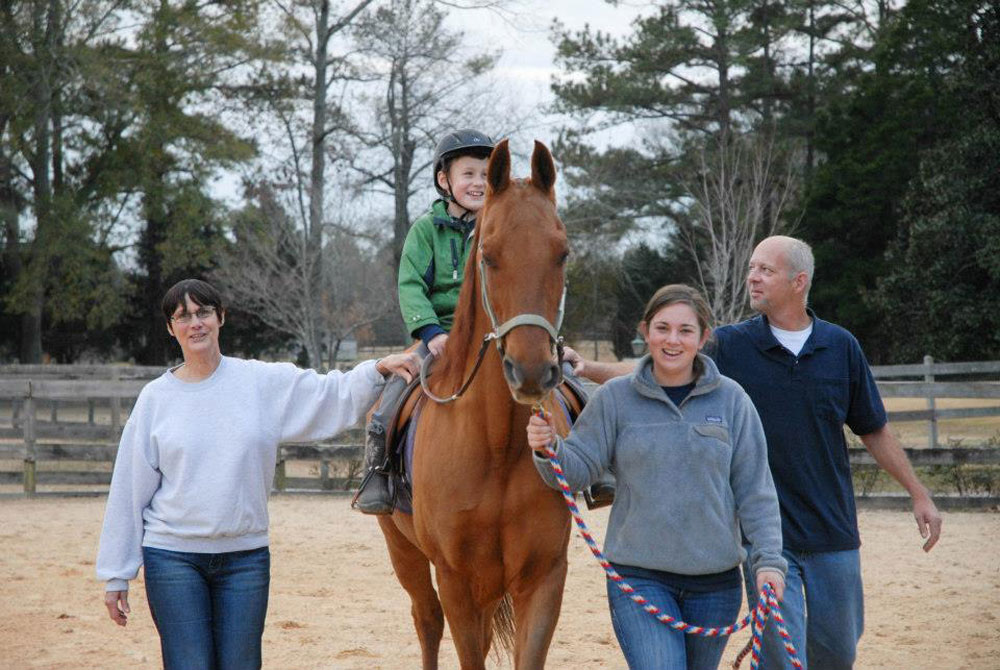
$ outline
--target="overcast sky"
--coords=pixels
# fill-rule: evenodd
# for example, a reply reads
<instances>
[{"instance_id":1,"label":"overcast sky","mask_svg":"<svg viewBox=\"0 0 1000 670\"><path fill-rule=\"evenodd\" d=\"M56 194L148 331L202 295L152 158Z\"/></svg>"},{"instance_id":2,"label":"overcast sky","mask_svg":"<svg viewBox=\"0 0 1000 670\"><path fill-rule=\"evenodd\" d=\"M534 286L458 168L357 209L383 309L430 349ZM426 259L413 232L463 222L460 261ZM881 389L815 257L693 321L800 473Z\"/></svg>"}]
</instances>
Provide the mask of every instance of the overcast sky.
<instances>
[{"instance_id":1,"label":"overcast sky","mask_svg":"<svg viewBox=\"0 0 1000 670\"><path fill-rule=\"evenodd\" d=\"M555 48L551 39L551 29L555 17L570 31L582 29L586 25L619 37L632 32L631 23L638 15L649 12L654 5L647 0L624 0L615 7L602 0L512 0L503 16L484 10L451 10L447 20L450 27L465 32L464 43L474 50L478 44L489 50L500 50L502 54L493 76L509 100L519 102L520 114L532 114L533 122L516 136L511 148L516 153L530 151L529 137L551 143L558 130L568 120L552 115L540 116L553 99L550 87L553 75L558 72L554 63ZM619 128L591 139L598 144L611 141L617 142L634 132L629 128ZM515 156L515 170L524 170L526 156Z\"/></svg>"},{"instance_id":2,"label":"overcast sky","mask_svg":"<svg viewBox=\"0 0 1000 670\"><path fill-rule=\"evenodd\" d=\"M552 76L556 71L553 61L555 48L551 40L552 19L558 18L569 30L581 29L587 24L617 36L631 32L630 23L641 11L649 11L650 3L638 1L621 3L615 7L601 0L522 0L514 5L515 15L506 20L484 10L467 11L453 10L448 19L451 24L466 33L468 44L481 44L489 48L499 48L504 51L495 74L525 96L543 103L551 100L549 89Z\"/></svg>"}]
</instances>

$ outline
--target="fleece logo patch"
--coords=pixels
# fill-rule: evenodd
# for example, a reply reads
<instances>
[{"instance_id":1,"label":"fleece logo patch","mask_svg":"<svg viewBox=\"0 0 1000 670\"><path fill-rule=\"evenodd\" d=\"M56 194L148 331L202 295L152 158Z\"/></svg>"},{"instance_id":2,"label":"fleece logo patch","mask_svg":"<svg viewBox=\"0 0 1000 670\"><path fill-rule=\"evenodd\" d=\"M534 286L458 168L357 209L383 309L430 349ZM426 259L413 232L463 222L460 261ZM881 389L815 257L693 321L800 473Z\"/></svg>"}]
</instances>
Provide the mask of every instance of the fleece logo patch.
<instances>
[{"instance_id":1,"label":"fleece logo patch","mask_svg":"<svg viewBox=\"0 0 1000 670\"><path fill-rule=\"evenodd\" d=\"M724 421L721 416L710 415L706 415L705 420L709 423L715 423L720 424Z\"/></svg>"}]
</instances>

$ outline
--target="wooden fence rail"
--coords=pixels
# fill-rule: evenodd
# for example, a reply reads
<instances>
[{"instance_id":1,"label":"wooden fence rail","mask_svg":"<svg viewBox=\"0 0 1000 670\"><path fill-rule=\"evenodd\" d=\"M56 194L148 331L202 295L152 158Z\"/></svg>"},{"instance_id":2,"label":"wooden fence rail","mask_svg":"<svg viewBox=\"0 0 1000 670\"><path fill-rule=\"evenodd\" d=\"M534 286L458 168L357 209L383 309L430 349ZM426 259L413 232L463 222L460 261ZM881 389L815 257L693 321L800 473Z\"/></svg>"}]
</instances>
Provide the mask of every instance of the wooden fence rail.
<instances>
[{"instance_id":1,"label":"wooden fence rail","mask_svg":"<svg viewBox=\"0 0 1000 670\"><path fill-rule=\"evenodd\" d=\"M936 378L951 376L987 376L995 378L1000 374L1000 361L936 363L931 356L925 355L922 364L875 366L871 369L877 381L882 397L924 397L927 409L923 413L913 412L889 412L889 421L896 422L923 420L927 422L927 447L934 450L938 445L938 423L939 419L974 418L1000 416L1000 407L958 408L938 410L936 406L936 398L1000 398L1000 384L994 382L938 382ZM922 383L883 381L901 377L918 377Z\"/></svg>"},{"instance_id":2,"label":"wooden fence rail","mask_svg":"<svg viewBox=\"0 0 1000 670\"><path fill-rule=\"evenodd\" d=\"M110 465L114 460L125 416L144 384L163 373L163 368L113 365L32 366L0 365L0 407L11 407L9 424L0 419L0 461L22 461L23 470L0 472L0 485L22 484L26 495L36 494L38 485L105 486L110 482ZM872 367L881 393L886 398L926 398L927 409L889 411L890 422L928 422L928 448L906 449L915 466L1000 466L1000 448L941 448L938 443L937 422L944 419L1000 417L1000 402L994 407L937 408L938 398L979 399L1000 399L1000 381L983 381L1000 377L1000 361L949 363L936 363L926 356L923 364ZM356 486L362 455L360 430L337 443L281 445L274 485L276 491L309 490L323 491L348 490ZM287 465L298 460L319 463L317 477L289 476ZM872 459L864 449L851 449L851 466L862 469L874 467ZM38 462L81 463L81 471L38 470ZM999 504L1000 498L982 498L968 504ZM86 407L87 421L64 420L70 415L79 417ZM941 381L949 376L963 376L960 381Z\"/></svg>"}]
</instances>

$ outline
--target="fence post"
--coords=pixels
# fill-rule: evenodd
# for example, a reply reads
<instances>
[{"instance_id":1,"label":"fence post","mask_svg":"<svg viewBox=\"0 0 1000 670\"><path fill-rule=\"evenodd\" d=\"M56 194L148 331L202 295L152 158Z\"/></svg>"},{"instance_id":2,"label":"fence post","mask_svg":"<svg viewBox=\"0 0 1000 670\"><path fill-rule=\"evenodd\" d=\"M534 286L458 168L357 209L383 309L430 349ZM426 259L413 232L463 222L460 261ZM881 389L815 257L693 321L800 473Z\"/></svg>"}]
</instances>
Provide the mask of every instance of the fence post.
<instances>
[{"instance_id":1,"label":"fence post","mask_svg":"<svg viewBox=\"0 0 1000 670\"><path fill-rule=\"evenodd\" d=\"M30 496L36 493L36 455L35 399L33 398L31 381L28 381L28 393L23 405L24 416L23 420L24 456L24 465L23 486L25 494Z\"/></svg>"},{"instance_id":2,"label":"fence post","mask_svg":"<svg viewBox=\"0 0 1000 670\"><path fill-rule=\"evenodd\" d=\"M111 423L112 430L116 440L120 440L121 422L121 400L117 392L110 399ZM114 383L120 379L120 372L117 367L111 370L111 379Z\"/></svg>"},{"instance_id":3,"label":"fence post","mask_svg":"<svg viewBox=\"0 0 1000 670\"><path fill-rule=\"evenodd\" d=\"M329 476L329 467L330 463L329 460L324 459L320 461L320 489L325 491L333 488Z\"/></svg>"},{"instance_id":4,"label":"fence post","mask_svg":"<svg viewBox=\"0 0 1000 670\"><path fill-rule=\"evenodd\" d=\"M932 449L936 448L938 443L938 432L935 399L933 392L929 390L927 393L927 408L931 413L928 423L928 447ZM925 368L924 381L929 383L934 381L933 367L934 363L933 357L929 355L925 355L923 360Z\"/></svg>"},{"instance_id":5,"label":"fence post","mask_svg":"<svg viewBox=\"0 0 1000 670\"><path fill-rule=\"evenodd\" d=\"M285 492L287 485L286 463L284 450L279 446L278 450L273 487L278 492Z\"/></svg>"}]
</instances>

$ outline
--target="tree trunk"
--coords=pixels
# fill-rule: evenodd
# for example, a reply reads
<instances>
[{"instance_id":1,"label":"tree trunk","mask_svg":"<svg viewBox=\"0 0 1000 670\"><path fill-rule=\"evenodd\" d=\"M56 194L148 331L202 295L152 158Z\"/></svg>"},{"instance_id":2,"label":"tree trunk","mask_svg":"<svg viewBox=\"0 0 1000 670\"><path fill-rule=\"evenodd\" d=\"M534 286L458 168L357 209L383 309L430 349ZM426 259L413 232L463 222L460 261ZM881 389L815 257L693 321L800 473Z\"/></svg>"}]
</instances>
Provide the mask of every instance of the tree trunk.
<instances>
[{"instance_id":1,"label":"tree trunk","mask_svg":"<svg viewBox=\"0 0 1000 670\"><path fill-rule=\"evenodd\" d=\"M164 290L163 261L159 247L165 239L170 225L166 194L168 187L167 183L170 171L170 157L164 140L158 137L147 137L145 148L147 153L143 182L143 212L145 227L140 236L138 254L145 276L141 278L139 311L142 316L139 328L143 343L138 355L140 365L161 365L167 363L167 337L160 307ZM155 89L147 103L150 119L149 124L152 129L169 127L170 104L166 99L167 93ZM153 20L156 33L153 44L158 63L169 57L169 47L162 17ZM165 1L161 0L160 11L167 11Z\"/></svg>"},{"instance_id":2,"label":"tree trunk","mask_svg":"<svg viewBox=\"0 0 1000 670\"><path fill-rule=\"evenodd\" d=\"M814 138L814 129L816 113L816 94L815 71L816 52L815 21L815 10L814 3L810 1L808 7L809 40L808 53L807 88L807 106L808 120L806 134L806 151L804 171L804 183L808 185L812 184L812 175L815 161Z\"/></svg>"},{"instance_id":3,"label":"tree trunk","mask_svg":"<svg viewBox=\"0 0 1000 670\"><path fill-rule=\"evenodd\" d=\"M409 82L407 76L406 62L394 63L392 76L388 87L389 95L388 108L390 112L390 120L393 125L394 163L394 205L393 267L395 271L400 267L404 243L410 227L410 216L408 207L412 178L413 165L416 148L416 141L412 136L412 122L409 105ZM406 343L410 338L409 328L400 319L399 323L402 343Z\"/></svg>"},{"instance_id":4,"label":"tree trunk","mask_svg":"<svg viewBox=\"0 0 1000 670\"><path fill-rule=\"evenodd\" d=\"M731 122L731 83L729 77L728 34L725 27L720 26L718 35L714 45L718 58L719 92L717 114L718 130L720 137L728 136Z\"/></svg>"},{"instance_id":5,"label":"tree trunk","mask_svg":"<svg viewBox=\"0 0 1000 670\"><path fill-rule=\"evenodd\" d=\"M32 300L32 304L21 317L21 339L19 355L19 362L23 364L42 364L42 346L41 342L42 322L42 310L44 303L44 291L39 288Z\"/></svg>"},{"instance_id":6,"label":"tree trunk","mask_svg":"<svg viewBox=\"0 0 1000 670\"><path fill-rule=\"evenodd\" d=\"M323 244L324 208L327 118L327 63L329 42L332 36L330 29L330 0L319 0L319 10L316 20L316 45L313 57L315 76L312 102L313 112L311 135L311 159L309 201L309 216L307 236L308 243L303 250L303 260L306 270L306 294L313 311L312 332L305 345L310 367L320 367L322 363L321 350L322 334L320 330L318 317L321 312L322 264L319 260Z\"/></svg>"},{"instance_id":7,"label":"tree trunk","mask_svg":"<svg viewBox=\"0 0 1000 670\"><path fill-rule=\"evenodd\" d=\"M139 252L146 273L141 282L140 294L142 303L139 307L142 317L140 329L144 342L139 354L139 363L145 365L161 365L167 362L166 331L160 307L165 287L162 269L162 260L157 248L165 237L166 228L161 199L155 194L146 196L146 214L145 229L140 237Z\"/></svg>"},{"instance_id":8,"label":"tree trunk","mask_svg":"<svg viewBox=\"0 0 1000 670\"><path fill-rule=\"evenodd\" d=\"M22 336L19 359L23 363L40 363L42 358L41 325L48 268L47 246L51 244L52 190L50 175L52 98L52 79L54 72L53 40L57 13L53 6L58 6L58 0L50 0L49 3L38 2L33 5L32 26L32 40L37 56L36 77L32 87L32 101L34 108L34 144L28 160L32 174L32 185L36 224L29 269L32 279L30 304L25 308L25 317L22 321Z\"/></svg>"},{"instance_id":9,"label":"tree trunk","mask_svg":"<svg viewBox=\"0 0 1000 670\"><path fill-rule=\"evenodd\" d=\"M5 243L3 252L5 275L11 286L21 278L24 265L24 249L21 243L19 218L25 204L23 198L15 186L13 175L13 164L11 156L0 152L0 223L4 232ZM22 314L20 320L20 337L18 343L18 358L21 363L36 363L41 361L41 325L40 312L29 311ZM6 124L0 123L1 134Z\"/></svg>"},{"instance_id":10,"label":"tree trunk","mask_svg":"<svg viewBox=\"0 0 1000 670\"><path fill-rule=\"evenodd\" d=\"M775 92L774 64L771 51L772 47L771 39L770 10L769 3L765 0L762 14L763 48L763 54L765 78L764 95L762 110L762 117L765 127L770 128L773 114L773 108L772 97Z\"/></svg>"}]
</instances>

